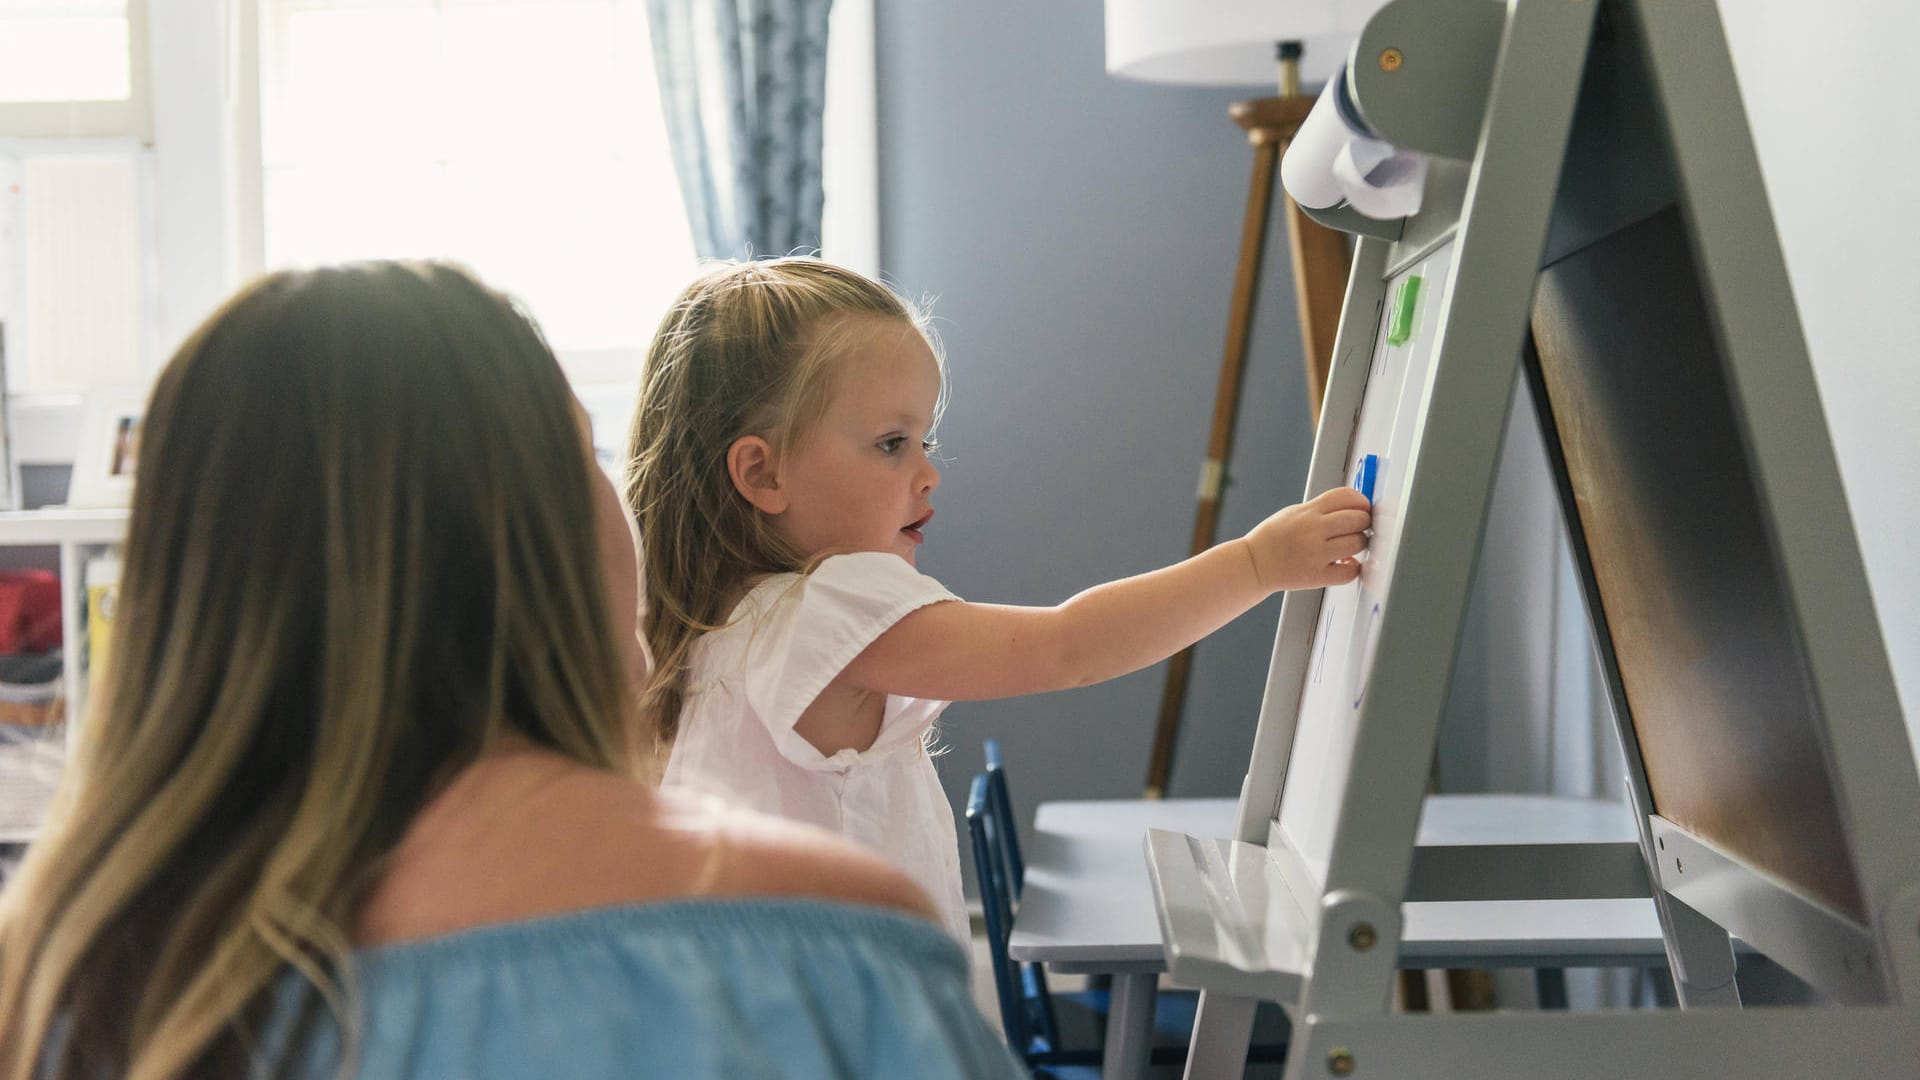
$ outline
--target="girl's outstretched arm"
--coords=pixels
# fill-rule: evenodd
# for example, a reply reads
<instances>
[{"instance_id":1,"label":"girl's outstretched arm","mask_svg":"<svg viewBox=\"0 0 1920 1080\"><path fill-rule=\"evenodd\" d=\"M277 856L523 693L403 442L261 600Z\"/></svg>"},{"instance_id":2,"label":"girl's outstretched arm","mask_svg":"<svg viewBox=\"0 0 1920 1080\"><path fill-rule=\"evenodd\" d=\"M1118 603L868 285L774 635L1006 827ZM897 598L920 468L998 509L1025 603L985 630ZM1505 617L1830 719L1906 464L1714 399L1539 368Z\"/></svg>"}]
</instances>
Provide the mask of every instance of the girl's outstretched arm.
<instances>
[{"instance_id":1,"label":"girl's outstretched arm","mask_svg":"<svg viewBox=\"0 0 1920 1080\"><path fill-rule=\"evenodd\" d=\"M1352 557L1365 548L1370 517L1367 499L1352 488L1338 488L1274 514L1242 538L1230 540L1175 565L1091 588L1052 608L950 602L931 605L908 615L868 646L835 680L835 686L942 700L981 700L1076 687L1107 680L1159 662L1213 632L1276 591L1344 584L1360 572Z\"/></svg>"}]
</instances>

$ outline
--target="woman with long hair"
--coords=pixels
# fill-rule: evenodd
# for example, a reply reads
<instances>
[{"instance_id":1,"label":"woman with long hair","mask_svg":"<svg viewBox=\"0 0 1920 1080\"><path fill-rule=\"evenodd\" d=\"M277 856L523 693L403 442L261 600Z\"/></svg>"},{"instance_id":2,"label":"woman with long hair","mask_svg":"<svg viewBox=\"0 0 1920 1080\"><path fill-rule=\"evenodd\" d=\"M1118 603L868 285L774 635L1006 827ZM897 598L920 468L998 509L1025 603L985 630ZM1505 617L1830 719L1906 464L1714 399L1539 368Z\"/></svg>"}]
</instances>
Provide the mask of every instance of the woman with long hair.
<instances>
[{"instance_id":1,"label":"woman with long hair","mask_svg":"<svg viewBox=\"0 0 1920 1080\"><path fill-rule=\"evenodd\" d=\"M374 263L271 275L242 291L185 342L159 377L145 418L114 648L44 831L0 894L0 1077L462 1076L1014 1075L1010 1057L971 1005L961 953L930 923L931 905L899 872L829 836L642 786L652 736L636 724L632 686L644 676L632 527L592 457L583 417L551 352L528 317L465 273L439 264Z\"/></svg>"}]
</instances>

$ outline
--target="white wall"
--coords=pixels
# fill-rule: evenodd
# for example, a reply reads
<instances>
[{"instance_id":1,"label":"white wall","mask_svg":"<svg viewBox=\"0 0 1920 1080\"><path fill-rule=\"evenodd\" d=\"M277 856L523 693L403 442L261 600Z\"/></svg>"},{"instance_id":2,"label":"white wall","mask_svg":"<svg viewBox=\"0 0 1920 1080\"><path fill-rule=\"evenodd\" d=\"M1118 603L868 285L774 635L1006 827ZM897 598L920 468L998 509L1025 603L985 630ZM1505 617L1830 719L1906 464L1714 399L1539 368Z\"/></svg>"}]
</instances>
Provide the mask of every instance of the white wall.
<instances>
[{"instance_id":1,"label":"white wall","mask_svg":"<svg viewBox=\"0 0 1920 1080\"><path fill-rule=\"evenodd\" d=\"M940 429L945 473L920 566L970 601L1052 605L1093 584L1171 563L1187 553L1253 160L1244 133L1226 113L1248 90L1179 87L1126 81L1105 75L1101 3L983 0L967 3L878 4L882 270L909 295L930 295L950 360L951 402ZM1006 755L1018 820L1029 821L1038 800L1138 796L1145 783L1165 669L1159 665L1117 680L1058 693L953 705L942 717L942 738L953 750L935 761L953 804L963 805L984 736L997 737ZM1301 493L1312 439L1284 227L1274 227L1263 276L1219 536L1237 536ZM1234 795L1246 771L1277 618L1277 597L1210 637L1196 652L1169 794L1182 797Z\"/></svg>"},{"instance_id":2,"label":"white wall","mask_svg":"<svg viewBox=\"0 0 1920 1080\"><path fill-rule=\"evenodd\" d=\"M1911 736L1920 748L1920 562L1913 550L1920 535L1920 329L1920 164L1920 98L1900 49L1920 38L1920 9L1899 0L1864 0L1812 7L1722 0L1722 13L1847 494Z\"/></svg>"},{"instance_id":3,"label":"white wall","mask_svg":"<svg viewBox=\"0 0 1920 1080\"><path fill-rule=\"evenodd\" d=\"M158 343L150 364L154 371L239 282L232 261L231 210L233 196L224 167L227 153L226 92L229 85L228 3L152 3L149 10L154 139L156 257L151 268L157 279Z\"/></svg>"}]
</instances>

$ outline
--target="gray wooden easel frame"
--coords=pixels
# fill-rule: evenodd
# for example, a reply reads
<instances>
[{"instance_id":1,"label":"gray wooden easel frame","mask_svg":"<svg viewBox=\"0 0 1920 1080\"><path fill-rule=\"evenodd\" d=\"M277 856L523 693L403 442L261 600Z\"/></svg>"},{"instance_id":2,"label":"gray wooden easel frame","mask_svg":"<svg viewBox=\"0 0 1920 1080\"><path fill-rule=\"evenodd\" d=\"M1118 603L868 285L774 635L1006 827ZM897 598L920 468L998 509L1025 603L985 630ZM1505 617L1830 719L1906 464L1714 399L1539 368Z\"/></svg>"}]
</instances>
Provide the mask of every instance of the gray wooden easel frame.
<instances>
[{"instance_id":1,"label":"gray wooden easel frame","mask_svg":"<svg viewBox=\"0 0 1920 1080\"><path fill-rule=\"evenodd\" d=\"M1173 980L1204 990L1187 1076L1239 1076L1256 997L1287 1004L1297 1026L1287 1076L1553 1077L1903 1075L1920 1058L1920 785L1869 593L1717 10L1706 0L1393 0L1375 15L1353 49L1349 89L1366 122L1391 143L1433 155L1426 204L1416 217L1381 223L1338 208L1314 216L1360 235L1322 417L1358 415L1389 281L1403 268L1449 242L1454 257L1437 332L1431 390L1416 439L1392 588L1358 718L1350 774L1367 780L1344 788L1324 880L1306 872L1276 826L1322 593L1292 593L1284 601L1235 837L1217 841L1153 832L1147 852ZM1519 373L1537 278L1549 245L1594 224L1561 212L1562 168L1599 147L1601 159L1642 151L1666 156L1661 174L1684 222L1800 643L1818 731L1865 917L1849 915L1656 812L1588 566L1582 572L1628 766L1629 794L1642 831L1636 859L1596 850L1487 849L1434 860L1413 842L1513 385ZM1544 899L1651 894L1659 912L1682 1009L1477 1015L1391 1015L1388 1004L1406 899ZM1825 993L1835 1006L1740 1011L1729 933ZM1309 496L1345 482L1351 425L1322 422L1308 474ZM1574 123L1586 77L1631 80L1647 105ZM1661 193L1636 190L1636 172L1602 173L1596 201L1624 218ZM1588 72L1600 21L1622 72Z\"/></svg>"}]
</instances>

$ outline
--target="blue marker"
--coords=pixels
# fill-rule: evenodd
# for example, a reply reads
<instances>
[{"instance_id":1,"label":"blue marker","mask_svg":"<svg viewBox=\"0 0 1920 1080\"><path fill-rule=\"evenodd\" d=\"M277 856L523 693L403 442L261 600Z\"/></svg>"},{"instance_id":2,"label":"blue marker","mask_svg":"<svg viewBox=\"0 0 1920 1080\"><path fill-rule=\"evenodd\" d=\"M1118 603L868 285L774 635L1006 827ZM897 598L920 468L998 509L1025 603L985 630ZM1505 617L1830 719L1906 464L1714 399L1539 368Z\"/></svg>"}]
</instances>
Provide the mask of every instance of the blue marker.
<instances>
[{"instance_id":1,"label":"blue marker","mask_svg":"<svg viewBox=\"0 0 1920 1080\"><path fill-rule=\"evenodd\" d=\"M1363 494L1371 504L1374 498L1374 490L1379 468L1379 459L1377 454L1366 454L1361 461L1353 486Z\"/></svg>"},{"instance_id":2,"label":"blue marker","mask_svg":"<svg viewBox=\"0 0 1920 1080\"><path fill-rule=\"evenodd\" d=\"M1380 469L1380 462L1378 454L1367 454L1362 458L1352 486L1363 494L1367 499L1371 508L1374 501L1374 492ZM1371 549L1363 549L1353 557L1353 562L1364 563L1370 561ZM1365 535L1370 542L1373 536L1373 529L1367 529Z\"/></svg>"}]
</instances>

